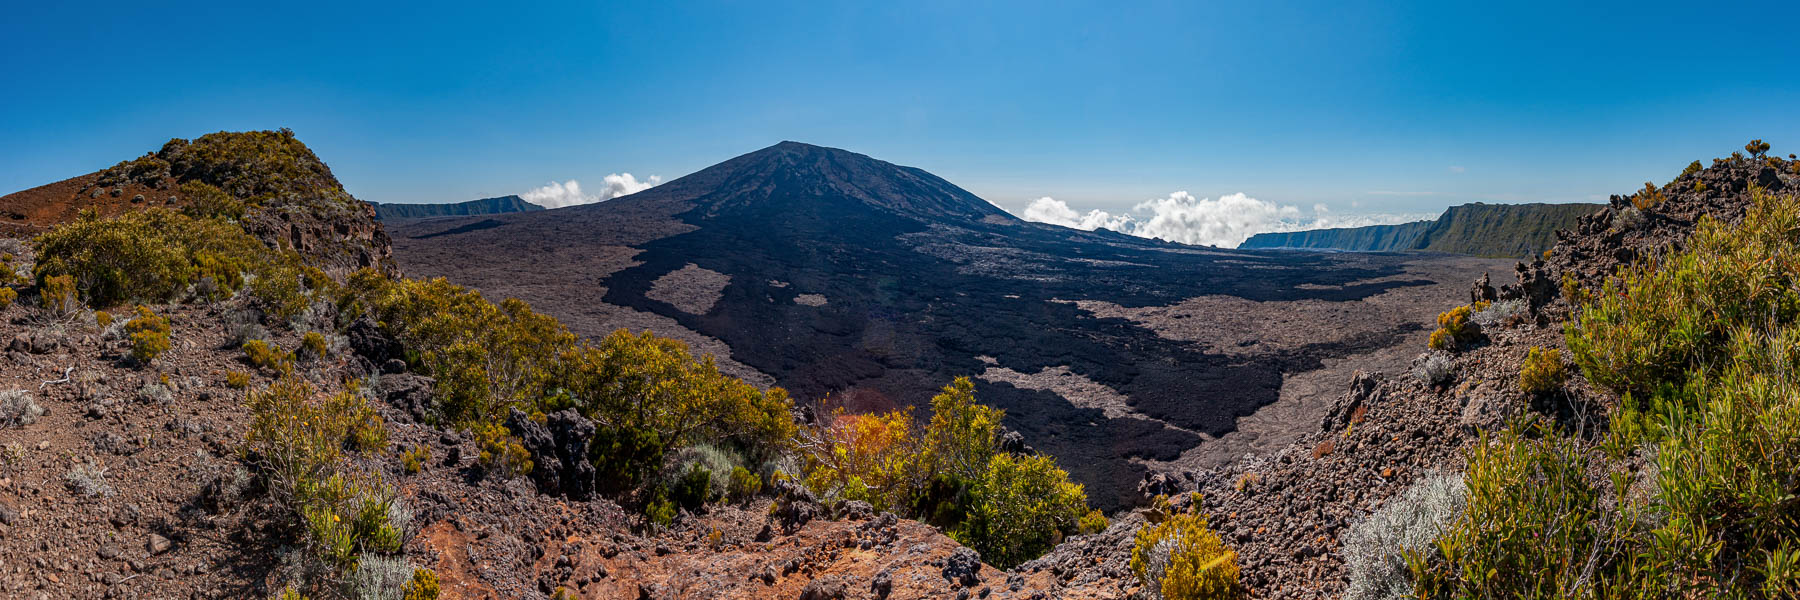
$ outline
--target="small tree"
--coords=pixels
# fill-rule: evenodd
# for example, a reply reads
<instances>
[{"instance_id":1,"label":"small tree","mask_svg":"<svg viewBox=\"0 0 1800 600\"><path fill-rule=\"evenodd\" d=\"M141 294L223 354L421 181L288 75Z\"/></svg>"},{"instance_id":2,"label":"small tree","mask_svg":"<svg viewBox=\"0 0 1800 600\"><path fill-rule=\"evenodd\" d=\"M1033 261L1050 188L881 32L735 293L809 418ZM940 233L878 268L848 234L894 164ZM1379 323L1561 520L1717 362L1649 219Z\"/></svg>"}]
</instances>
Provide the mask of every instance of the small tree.
<instances>
[{"instance_id":1,"label":"small tree","mask_svg":"<svg viewBox=\"0 0 1800 600\"><path fill-rule=\"evenodd\" d=\"M1649 210L1659 205L1667 199L1654 184L1650 182L1646 182L1644 188L1635 194L1631 199L1632 205L1640 210Z\"/></svg>"},{"instance_id":2,"label":"small tree","mask_svg":"<svg viewBox=\"0 0 1800 600\"><path fill-rule=\"evenodd\" d=\"M1745 145L1745 149L1753 159L1760 159L1770 148L1769 144L1760 139L1754 139Z\"/></svg>"}]
</instances>

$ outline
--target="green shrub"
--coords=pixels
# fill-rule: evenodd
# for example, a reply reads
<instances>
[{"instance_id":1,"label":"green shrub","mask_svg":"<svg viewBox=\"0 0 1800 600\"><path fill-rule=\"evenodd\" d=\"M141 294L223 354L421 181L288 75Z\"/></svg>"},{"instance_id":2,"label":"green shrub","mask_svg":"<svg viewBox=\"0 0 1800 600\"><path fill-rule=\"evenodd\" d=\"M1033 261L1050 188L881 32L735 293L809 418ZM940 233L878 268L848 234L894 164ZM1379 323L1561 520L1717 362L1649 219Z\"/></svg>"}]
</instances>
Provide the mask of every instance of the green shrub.
<instances>
[{"instance_id":1,"label":"green shrub","mask_svg":"<svg viewBox=\"0 0 1800 600\"><path fill-rule=\"evenodd\" d=\"M1800 253L1791 233L1800 229L1800 202L1792 196L1770 196L1756 191L1740 226L1732 227L1702 216L1685 251L1660 261L1635 264L1621 273L1620 284L1610 280L1576 318L1565 325L1565 335L1575 363L1590 380L1622 394L1629 392L1642 398L1664 385L1681 386L1691 366L1716 362L1733 324L1791 322L1800 312L1800 296L1793 292L1800 283Z\"/></svg>"},{"instance_id":2,"label":"green shrub","mask_svg":"<svg viewBox=\"0 0 1800 600\"><path fill-rule=\"evenodd\" d=\"M216 187L200 181L189 181L182 184L179 190L183 205L180 211L185 215L196 219L216 218L232 220L240 219L244 216L245 210L244 204Z\"/></svg>"},{"instance_id":3,"label":"green shrub","mask_svg":"<svg viewBox=\"0 0 1800 600\"><path fill-rule=\"evenodd\" d=\"M215 287L225 293L238 287L243 270L267 260L269 250L235 225L213 220L195 219L158 207L101 220L91 211L38 237L34 243L40 256L33 273L41 288L53 277L69 275L89 303L103 307L130 301L160 302L174 299L202 277L211 278Z\"/></svg>"},{"instance_id":4,"label":"green shrub","mask_svg":"<svg viewBox=\"0 0 1800 600\"><path fill-rule=\"evenodd\" d=\"M659 492L646 506L645 513L650 523L663 527L672 526L676 513L676 504Z\"/></svg>"},{"instance_id":5,"label":"green shrub","mask_svg":"<svg viewBox=\"0 0 1800 600\"><path fill-rule=\"evenodd\" d=\"M171 347L171 328L168 320L155 314L147 307L141 305L136 308L136 316L125 325L132 346L131 357L143 363L148 363Z\"/></svg>"},{"instance_id":6,"label":"green shrub","mask_svg":"<svg viewBox=\"0 0 1800 600\"><path fill-rule=\"evenodd\" d=\"M301 347L301 356L305 357L310 360L317 360L325 357L328 353L328 343L323 335L318 332L307 332L303 337Z\"/></svg>"},{"instance_id":7,"label":"green shrub","mask_svg":"<svg viewBox=\"0 0 1800 600\"><path fill-rule=\"evenodd\" d=\"M1647 539L1651 564L1670 571L1662 580L1678 584L1675 593L1688 597L1790 597L1800 584L1795 551L1800 548L1800 499L1800 382L1800 328L1790 324L1774 329L1737 328L1727 344L1732 355L1714 374L1699 375L1688 391L1697 396L1685 405L1695 407L1689 412L1671 411L1668 437L1657 456L1657 501L1665 517Z\"/></svg>"},{"instance_id":8,"label":"green shrub","mask_svg":"<svg viewBox=\"0 0 1800 600\"><path fill-rule=\"evenodd\" d=\"M102 187L118 187L130 183L151 184L169 174L169 164L154 153L147 153L146 155L133 159L120 162L102 172L95 184Z\"/></svg>"},{"instance_id":9,"label":"green shrub","mask_svg":"<svg viewBox=\"0 0 1800 600\"><path fill-rule=\"evenodd\" d=\"M300 511L312 546L325 561L341 569L354 566L358 557L366 552L386 554L397 553L402 549L405 532L389 519L389 512L396 499L391 488L373 482L359 481L343 473L333 473L317 481L304 481L300 492L304 500Z\"/></svg>"},{"instance_id":10,"label":"green shrub","mask_svg":"<svg viewBox=\"0 0 1800 600\"><path fill-rule=\"evenodd\" d=\"M392 553L400 551L407 524L393 518L405 512L396 510L393 490L376 478L356 474L344 466L342 450L352 443L359 427L366 425L367 407L360 395L342 392L320 400L310 385L287 377L261 392L250 393L248 402L253 418L246 436L246 449L258 466L258 471L276 504L293 515L305 532L307 545L323 560L341 570L354 565L357 556L367 552Z\"/></svg>"},{"instance_id":11,"label":"green shrub","mask_svg":"<svg viewBox=\"0 0 1800 600\"><path fill-rule=\"evenodd\" d=\"M729 495L732 499L741 501L757 495L763 489L763 482L759 475L741 466L733 468L730 475Z\"/></svg>"},{"instance_id":12,"label":"green shrub","mask_svg":"<svg viewBox=\"0 0 1800 600\"><path fill-rule=\"evenodd\" d=\"M1752 158L1760 158L1769 151L1772 146L1760 139L1753 139L1744 146L1745 150L1749 153Z\"/></svg>"},{"instance_id":13,"label":"green shrub","mask_svg":"<svg viewBox=\"0 0 1800 600\"><path fill-rule=\"evenodd\" d=\"M711 500L710 490L713 477L711 471L697 463L690 463L688 468L682 474L668 489L668 499L685 510L696 511Z\"/></svg>"},{"instance_id":14,"label":"green shrub","mask_svg":"<svg viewBox=\"0 0 1800 600\"><path fill-rule=\"evenodd\" d=\"M17 298L18 294L16 290L11 287L0 287L0 310L10 307Z\"/></svg>"},{"instance_id":15,"label":"green shrub","mask_svg":"<svg viewBox=\"0 0 1800 600\"><path fill-rule=\"evenodd\" d=\"M529 452L513 437L503 425L495 422L484 422L470 428L479 449L478 463L489 472L504 477L514 477L527 474L534 468Z\"/></svg>"},{"instance_id":16,"label":"green shrub","mask_svg":"<svg viewBox=\"0 0 1800 600\"><path fill-rule=\"evenodd\" d=\"M981 552L984 560L996 565L1012 565L1036 557L1062 537L1079 531L1080 519L1089 512L1083 487L1068 481L1067 474L1047 456L1016 457L999 451L998 438L1003 412L975 402L973 381L960 377L932 399L933 416L922 430L915 430L910 411L854 416L839 410L801 434L806 486L830 500L865 500L881 511L900 511L946 529L956 540Z\"/></svg>"},{"instance_id":17,"label":"green shrub","mask_svg":"<svg viewBox=\"0 0 1800 600\"><path fill-rule=\"evenodd\" d=\"M734 470L741 468L742 462L732 451L711 444L703 443L673 452L667 461L668 465L658 476L655 484L671 491L672 499L685 508L697 509L701 503L705 503L728 497L730 493L731 475ZM674 493L697 469L707 474L705 489L695 491L691 494Z\"/></svg>"},{"instance_id":18,"label":"green shrub","mask_svg":"<svg viewBox=\"0 0 1800 600\"><path fill-rule=\"evenodd\" d=\"M1700 161L1697 160L1690 163L1681 173L1680 177L1687 177L1696 174L1702 170L1702 165Z\"/></svg>"},{"instance_id":19,"label":"green shrub","mask_svg":"<svg viewBox=\"0 0 1800 600\"><path fill-rule=\"evenodd\" d=\"M440 591L439 581L434 571L427 569L416 569L412 579L404 586L402 591L403 595L402 600L435 600L439 597Z\"/></svg>"},{"instance_id":20,"label":"green shrub","mask_svg":"<svg viewBox=\"0 0 1800 600\"><path fill-rule=\"evenodd\" d=\"M1800 236L1800 200L1756 192L1740 224L1731 227L1703 217L1682 251L1631 267L1586 301L1565 331L1575 362L1589 379L1621 394L1597 443L1516 427L1477 445L1468 456L1468 508L1430 552L1407 557L1423 597L1738 598L1787 598L1800 586L1800 521L1794 510L1800 491L1800 359ZM1652 461L1647 467L1626 459L1641 450ZM1599 455L1618 463L1594 464Z\"/></svg>"},{"instance_id":21,"label":"green shrub","mask_svg":"<svg viewBox=\"0 0 1800 600\"><path fill-rule=\"evenodd\" d=\"M1560 283L1560 288L1564 298L1571 306L1580 306L1588 302L1590 299L1586 289L1570 274L1565 272Z\"/></svg>"},{"instance_id":22,"label":"green shrub","mask_svg":"<svg viewBox=\"0 0 1800 600\"><path fill-rule=\"evenodd\" d=\"M1424 597L1484 598L1506 597L1563 598L1579 596L1590 557L1604 541L1597 502L1601 495L1586 479L1587 459L1572 443L1550 434L1542 439L1529 439L1519 427L1510 428L1496 438L1485 435L1468 454L1467 501L1465 513L1439 537L1432 553L1409 555L1409 567Z\"/></svg>"},{"instance_id":23,"label":"green shrub","mask_svg":"<svg viewBox=\"0 0 1800 600\"><path fill-rule=\"evenodd\" d=\"M226 385L233 389L245 389L249 387L250 383L250 374L240 371L228 371L226 374Z\"/></svg>"},{"instance_id":24,"label":"green shrub","mask_svg":"<svg viewBox=\"0 0 1800 600\"><path fill-rule=\"evenodd\" d=\"M45 277L39 286L42 308L58 316L66 316L74 314L81 306L74 277L67 275Z\"/></svg>"},{"instance_id":25,"label":"green shrub","mask_svg":"<svg viewBox=\"0 0 1800 600\"><path fill-rule=\"evenodd\" d=\"M1521 366L1519 377L1519 388L1527 394L1541 395L1562 389L1568 378L1562 363L1560 351L1556 349L1545 349L1535 346L1529 349L1527 357Z\"/></svg>"},{"instance_id":26,"label":"green shrub","mask_svg":"<svg viewBox=\"0 0 1800 600\"><path fill-rule=\"evenodd\" d=\"M249 364L274 373L280 376L285 376L291 374L293 370L293 355L266 341L253 339L243 343L242 349Z\"/></svg>"},{"instance_id":27,"label":"green shrub","mask_svg":"<svg viewBox=\"0 0 1800 600\"><path fill-rule=\"evenodd\" d=\"M1197 497L1189 512L1165 516L1160 522L1146 524L1136 533L1130 563L1131 570L1153 597L1165 600L1192 600L1242 597L1236 553L1227 547L1219 536L1209 528L1208 517L1198 508L1199 502Z\"/></svg>"},{"instance_id":28,"label":"green shrub","mask_svg":"<svg viewBox=\"0 0 1800 600\"><path fill-rule=\"evenodd\" d=\"M576 347L575 337L553 318L532 311L526 303L511 298L498 305L486 301L478 292L450 284L444 279L387 281L363 276L342 293L348 298L366 298L377 318L437 380L438 408L449 424L466 425L485 420L503 420L507 409L518 404L528 408L549 395L553 376L568 359L560 356Z\"/></svg>"},{"instance_id":29,"label":"green shrub","mask_svg":"<svg viewBox=\"0 0 1800 600\"><path fill-rule=\"evenodd\" d=\"M1664 202L1667 199L1653 183L1646 182L1643 189L1639 191L1631 197L1631 202L1633 206L1642 211L1649 211Z\"/></svg>"},{"instance_id":30,"label":"green shrub","mask_svg":"<svg viewBox=\"0 0 1800 600\"><path fill-rule=\"evenodd\" d=\"M346 443L348 448L366 454L372 454L387 447L388 433L384 420L361 396L347 393L344 395L355 400L348 404L353 421Z\"/></svg>"},{"instance_id":31,"label":"green shrub","mask_svg":"<svg viewBox=\"0 0 1800 600\"><path fill-rule=\"evenodd\" d=\"M430 448L425 445L416 445L404 452L401 457L403 469L408 474L417 474L423 471L430 461Z\"/></svg>"},{"instance_id":32,"label":"green shrub","mask_svg":"<svg viewBox=\"0 0 1800 600\"><path fill-rule=\"evenodd\" d=\"M1078 532L1083 535L1089 535L1099 533L1103 531L1109 526L1109 522L1105 515L1098 509L1092 509L1078 521Z\"/></svg>"},{"instance_id":33,"label":"green shrub","mask_svg":"<svg viewBox=\"0 0 1800 600\"><path fill-rule=\"evenodd\" d=\"M922 436L922 449L919 466L931 475L946 474L964 480L973 480L992 467L992 457L1000 452L999 439L1004 411L976 403L973 383L968 377L958 377L931 399L932 417Z\"/></svg>"},{"instance_id":34,"label":"green shrub","mask_svg":"<svg viewBox=\"0 0 1800 600\"><path fill-rule=\"evenodd\" d=\"M343 285L330 288L342 320L371 316L404 347L409 363L435 378L433 415L445 425L473 430L500 472L519 472L529 459L498 425L512 407L535 415L571 408L600 425L591 447L600 482L609 491L635 490L660 469L669 453L703 443L716 444L759 464L781 456L794 445L795 430L786 393L778 388L764 391L720 372L710 357L694 358L680 341L619 331L593 344L581 342L553 318L537 313L521 300L509 299L495 305L474 291L437 279L426 281L387 278L368 269L352 274ZM717 495L724 495L731 466L715 468Z\"/></svg>"},{"instance_id":35,"label":"green shrub","mask_svg":"<svg viewBox=\"0 0 1800 600\"><path fill-rule=\"evenodd\" d=\"M1079 521L1088 510L1086 496L1082 486L1069 481L1066 472L1057 467L1054 460L1046 456L1022 456L1001 453L992 455L984 473L975 480L971 492L973 507L961 528L950 533L956 540L978 551L985 561L1004 570L1041 555L1077 529Z\"/></svg>"},{"instance_id":36,"label":"green shrub","mask_svg":"<svg viewBox=\"0 0 1800 600\"><path fill-rule=\"evenodd\" d=\"M363 208L336 181L329 168L287 129L274 131L220 132L205 135L193 140L175 139L169 141L156 155L170 164L170 172L182 182L199 181L215 187L234 198L241 199L251 208L272 209L296 208L320 214L349 213Z\"/></svg>"},{"instance_id":37,"label":"green shrub","mask_svg":"<svg viewBox=\"0 0 1800 600\"><path fill-rule=\"evenodd\" d=\"M577 410L602 425L598 438L604 442L602 456L608 457L600 471L617 485L632 486L660 466L661 457L673 449L708 442L738 450L747 460L759 463L781 455L793 444L796 429L790 413L791 403L784 390L775 387L765 392L718 371L710 356L695 360L680 341L617 331L594 346L583 345L563 352L555 363L559 370L553 375Z\"/></svg>"},{"instance_id":38,"label":"green shrub","mask_svg":"<svg viewBox=\"0 0 1800 600\"><path fill-rule=\"evenodd\" d=\"M256 299L265 312L277 322L287 323L309 307L310 301L302 272L298 265L299 256L289 254L283 260L260 263L251 270L254 276L248 287L248 294Z\"/></svg>"}]
</instances>

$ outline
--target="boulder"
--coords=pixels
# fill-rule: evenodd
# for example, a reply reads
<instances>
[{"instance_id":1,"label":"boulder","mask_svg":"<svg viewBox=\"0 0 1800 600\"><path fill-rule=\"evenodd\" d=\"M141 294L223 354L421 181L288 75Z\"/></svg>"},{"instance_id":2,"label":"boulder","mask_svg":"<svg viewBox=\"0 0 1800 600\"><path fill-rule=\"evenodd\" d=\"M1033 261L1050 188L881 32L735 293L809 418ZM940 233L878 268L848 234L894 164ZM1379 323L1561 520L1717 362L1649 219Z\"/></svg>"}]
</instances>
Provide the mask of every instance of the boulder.
<instances>
[{"instance_id":1,"label":"boulder","mask_svg":"<svg viewBox=\"0 0 1800 600\"><path fill-rule=\"evenodd\" d=\"M1366 372L1359 370L1353 373L1349 391L1335 400L1321 423L1320 432L1330 432L1340 430L1350 424L1358 408L1372 402L1377 398L1380 381L1377 377Z\"/></svg>"},{"instance_id":2,"label":"boulder","mask_svg":"<svg viewBox=\"0 0 1800 600\"><path fill-rule=\"evenodd\" d=\"M771 487L777 499L771 514L786 532L793 532L812 520L825 514L825 510L819 503L815 495L803 485L790 479L781 479Z\"/></svg>"},{"instance_id":3,"label":"boulder","mask_svg":"<svg viewBox=\"0 0 1800 600\"><path fill-rule=\"evenodd\" d=\"M1158 496L1168 496L1172 497L1195 488L1194 482L1188 474L1156 471L1146 473L1138 486L1138 490L1141 496L1146 499L1152 499Z\"/></svg>"},{"instance_id":4,"label":"boulder","mask_svg":"<svg viewBox=\"0 0 1800 600\"><path fill-rule=\"evenodd\" d=\"M979 555L973 550L966 547L958 547L946 560L942 572L943 577L948 581L966 587L973 587L981 583L979 575L982 565Z\"/></svg>"},{"instance_id":5,"label":"boulder","mask_svg":"<svg viewBox=\"0 0 1800 600\"><path fill-rule=\"evenodd\" d=\"M538 423L520 410L511 409L505 426L520 439L521 444L531 455L534 466L530 475L543 493L567 496L572 499L584 501L593 498L596 488L596 469L588 457L589 447L597 430L596 425L572 409L565 409L548 415L544 423Z\"/></svg>"},{"instance_id":6,"label":"boulder","mask_svg":"<svg viewBox=\"0 0 1800 600\"><path fill-rule=\"evenodd\" d=\"M382 365L391 359L399 359L404 353L400 344L385 333L371 317L365 315L355 320L346 328L345 332L350 348L357 354L378 365Z\"/></svg>"},{"instance_id":7,"label":"boulder","mask_svg":"<svg viewBox=\"0 0 1800 600\"><path fill-rule=\"evenodd\" d=\"M381 376L381 389L385 391L384 398L387 403L405 412L421 422L425 421L432 405L434 379L421 375L402 373Z\"/></svg>"},{"instance_id":8,"label":"boulder","mask_svg":"<svg viewBox=\"0 0 1800 600\"><path fill-rule=\"evenodd\" d=\"M1471 291L1471 304L1482 302L1495 302L1498 298L1496 289L1491 284L1491 280L1488 273L1484 272L1483 276L1474 285Z\"/></svg>"}]
</instances>

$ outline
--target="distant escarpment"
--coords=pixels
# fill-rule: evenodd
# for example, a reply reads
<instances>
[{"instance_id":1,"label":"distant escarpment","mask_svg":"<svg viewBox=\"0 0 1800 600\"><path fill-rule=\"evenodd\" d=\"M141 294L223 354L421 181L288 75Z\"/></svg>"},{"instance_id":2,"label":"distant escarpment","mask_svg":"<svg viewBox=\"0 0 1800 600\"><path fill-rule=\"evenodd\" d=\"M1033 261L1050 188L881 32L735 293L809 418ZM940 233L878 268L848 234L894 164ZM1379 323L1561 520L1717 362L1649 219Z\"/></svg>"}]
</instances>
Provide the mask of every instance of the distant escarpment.
<instances>
[{"instance_id":1,"label":"distant escarpment","mask_svg":"<svg viewBox=\"0 0 1800 600\"><path fill-rule=\"evenodd\" d=\"M19 237L34 235L89 214L102 219L157 205L197 215L219 215L239 223L243 229L270 247L292 249L318 268L341 273L367 266L391 272L394 268L389 236L375 218L375 209L351 196L323 162L287 128L278 131L216 132L192 140L172 139L159 150L99 171L0 197L0 235Z\"/></svg>"},{"instance_id":2,"label":"distant escarpment","mask_svg":"<svg viewBox=\"0 0 1800 600\"><path fill-rule=\"evenodd\" d=\"M1579 219L1602 208L1599 204L1530 204L1502 205L1474 203L1448 208L1438 219L1399 224L1260 234L1251 237L1239 247L1246 249L1306 249L1352 251L1430 251L1492 257L1530 257L1550 247L1556 242L1555 231L1575 226Z\"/></svg>"},{"instance_id":3,"label":"distant escarpment","mask_svg":"<svg viewBox=\"0 0 1800 600\"><path fill-rule=\"evenodd\" d=\"M498 197L455 203L420 204L402 203L369 203L375 208L377 220L386 221L439 217L470 216L523 212L542 211L544 207L529 202L516 195Z\"/></svg>"}]
</instances>

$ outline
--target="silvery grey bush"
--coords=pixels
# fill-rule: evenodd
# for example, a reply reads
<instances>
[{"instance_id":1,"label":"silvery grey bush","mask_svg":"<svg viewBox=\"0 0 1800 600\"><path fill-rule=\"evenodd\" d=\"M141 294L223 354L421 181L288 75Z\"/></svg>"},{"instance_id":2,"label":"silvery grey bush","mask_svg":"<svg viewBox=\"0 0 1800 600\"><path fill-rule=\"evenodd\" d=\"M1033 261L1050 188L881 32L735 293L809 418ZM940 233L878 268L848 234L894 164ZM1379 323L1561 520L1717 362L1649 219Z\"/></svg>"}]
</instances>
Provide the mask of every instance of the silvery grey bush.
<instances>
[{"instance_id":1,"label":"silvery grey bush","mask_svg":"<svg viewBox=\"0 0 1800 600\"><path fill-rule=\"evenodd\" d=\"M658 480L665 486L673 486L688 473L692 465L697 464L710 474L708 497L719 497L728 493L729 477L734 467L741 466L742 462L733 452L708 444L699 444L692 447L678 450L672 460L668 461Z\"/></svg>"},{"instance_id":2,"label":"silvery grey bush","mask_svg":"<svg viewBox=\"0 0 1800 600\"><path fill-rule=\"evenodd\" d=\"M32 393L25 390L16 389L0 392L0 428L11 427L22 427L34 423L37 418L45 414L45 410L36 403Z\"/></svg>"},{"instance_id":3,"label":"silvery grey bush","mask_svg":"<svg viewBox=\"0 0 1800 600\"><path fill-rule=\"evenodd\" d=\"M1460 476L1429 473L1399 495L1389 499L1385 505L1351 527L1344 539L1342 554L1351 581L1344 597L1348 600L1399 600L1413 596L1413 584L1404 557L1405 551L1423 552L1428 550L1439 535L1462 515L1466 502L1466 487Z\"/></svg>"},{"instance_id":4,"label":"silvery grey bush","mask_svg":"<svg viewBox=\"0 0 1800 600\"><path fill-rule=\"evenodd\" d=\"M85 462L78 462L63 476L69 487L89 497L113 496L115 492L107 481L107 469L96 462L93 458L89 457Z\"/></svg>"},{"instance_id":5,"label":"silvery grey bush","mask_svg":"<svg viewBox=\"0 0 1800 600\"><path fill-rule=\"evenodd\" d=\"M1526 301L1522 299L1514 299L1495 302L1482 311L1478 311L1471 315L1471 320L1486 330L1500 329L1512 321L1515 317L1525 314L1528 309Z\"/></svg>"},{"instance_id":6,"label":"silvery grey bush","mask_svg":"<svg viewBox=\"0 0 1800 600\"><path fill-rule=\"evenodd\" d=\"M1180 547L1182 536L1180 531L1174 531L1167 537L1159 541L1153 546L1145 563L1144 581L1148 584L1144 587L1150 596L1158 600L1162 600L1161 583L1167 574L1172 554Z\"/></svg>"},{"instance_id":7,"label":"silvery grey bush","mask_svg":"<svg viewBox=\"0 0 1800 600\"><path fill-rule=\"evenodd\" d=\"M1455 374L1451 356L1446 352L1434 350L1420 355L1413 362L1412 374L1427 385L1440 386L1448 383L1453 379Z\"/></svg>"},{"instance_id":8,"label":"silvery grey bush","mask_svg":"<svg viewBox=\"0 0 1800 600\"><path fill-rule=\"evenodd\" d=\"M345 583L346 595L357 600L401 600L404 586L413 577L413 568L404 558L375 555L364 555L358 559L356 568Z\"/></svg>"}]
</instances>

